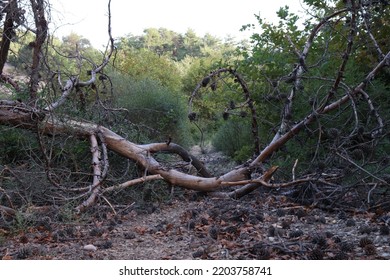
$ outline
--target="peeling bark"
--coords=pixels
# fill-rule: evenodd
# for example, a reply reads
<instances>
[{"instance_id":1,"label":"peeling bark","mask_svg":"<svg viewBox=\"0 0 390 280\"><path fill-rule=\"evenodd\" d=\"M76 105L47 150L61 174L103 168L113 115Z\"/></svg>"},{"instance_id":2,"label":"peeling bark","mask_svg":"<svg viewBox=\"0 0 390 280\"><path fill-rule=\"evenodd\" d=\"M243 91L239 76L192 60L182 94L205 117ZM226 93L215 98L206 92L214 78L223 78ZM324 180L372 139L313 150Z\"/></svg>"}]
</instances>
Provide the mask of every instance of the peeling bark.
<instances>
[{"instance_id":1,"label":"peeling bark","mask_svg":"<svg viewBox=\"0 0 390 280\"><path fill-rule=\"evenodd\" d=\"M107 128L93 123L87 122L77 121L70 119L60 120L50 114L43 111L37 111L33 108L27 105L9 101L0 101L0 124L10 125L32 130L38 130L39 133L50 135L62 135L71 134L83 138L90 138L95 135L100 134L107 148L126 158L133 160L150 174L160 175L163 179L172 184L186 188L202 191L214 191L220 188L225 182L247 180L249 172L248 166L239 167L219 177L210 177L210 175L201 162L178 145L174 143L167 144L165 143L157 143L142 145L138 145L129 141ZM153 153L164 151L178 154L186 161L190 162L197 169L201 176L197 176L186 174L174 169L168 169L163 166L153 157Z\"/></svg>"}]
</instances>

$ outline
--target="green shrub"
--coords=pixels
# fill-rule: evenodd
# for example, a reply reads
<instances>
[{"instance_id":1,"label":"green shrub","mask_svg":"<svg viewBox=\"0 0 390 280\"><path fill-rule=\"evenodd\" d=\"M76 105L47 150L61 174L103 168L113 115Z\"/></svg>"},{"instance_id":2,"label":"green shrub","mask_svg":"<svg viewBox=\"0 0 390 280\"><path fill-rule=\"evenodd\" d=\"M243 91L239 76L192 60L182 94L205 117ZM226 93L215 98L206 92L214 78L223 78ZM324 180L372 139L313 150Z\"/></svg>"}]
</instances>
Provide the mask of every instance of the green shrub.
<instances>
[{"instance_id":1,"label":"green shrub","mask_svg":"<svg viewBox=\"0 0 390 280\"><path fill-rule=\"evenodd\" d=\"M0 126L0 152L1 156L0 159L0 163L7 164L12 162L16 162L25 160L29 159L27 150L39 148L38 147L34 137L31 132L15 128Z\"/></svg>"},{"instance_id":2,"label":"green shrub","mask_svg":"<svg viewBox=\"0 0 390 280\"><path fill-rule=\"evenodd\" d=\"M250 125L247 120L232 117L232 118L222 124L218 129L214 137L212 142L214 147L218 150L231 157L235 160L239 162L246 160L252 156L253 152L253 138L251 132Z\"/></svg>"},{"instance_id":3,"label":"green shrub","mask_svg":"<svg viewBox=\"0 0 390 280\"><path fill-rule=\"evenodd\" d=\"M184 98L179 94L163 86L157 81L149 79L145 79L136 81L127 76L115 73L110 76L112 77L117 104L120 107L126 108L129 112L127 116L128 120L137 126L147 138L153 141L163 141L171 137L174 142L179 143L183 145L187 144L190 139L189 124L187 117L187 111Z\"/></svg>"}]
</instances>

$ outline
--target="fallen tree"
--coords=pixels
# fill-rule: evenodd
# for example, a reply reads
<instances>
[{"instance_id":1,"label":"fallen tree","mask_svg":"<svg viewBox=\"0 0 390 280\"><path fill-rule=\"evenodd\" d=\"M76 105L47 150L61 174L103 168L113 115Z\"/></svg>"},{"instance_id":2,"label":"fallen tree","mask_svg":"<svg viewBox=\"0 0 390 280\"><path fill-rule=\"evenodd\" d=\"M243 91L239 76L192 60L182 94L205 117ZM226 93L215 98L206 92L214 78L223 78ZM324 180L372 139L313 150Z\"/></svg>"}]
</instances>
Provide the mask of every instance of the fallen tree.
<instances>
[{"instance_id":1,"label":"fallen tree","mask_svg":"<svg viewBox=\"0 0 390 280\"><path fill-rule=\"evenodd\" d=\"M174 143L155 143L140 145L131 142L105 127L96 124L83 121L77 121L69 119L63 120L59 120L52 115L44 111L39 111L27 105L12 101L0 101L0 123L26 129L36 130L39 134L52 135L64 135L71 134L81 138L86 138L90 140L92 158L93 174L93 181L91 185L88 189L91 193L90 198L86 200L83 204L79 206L80 210L92 204L100 193L107 190L102 189L102 183L107 172L108 166L107 149L114 151L120 155L136 162L145 172L145 176L127 183L121 185L128 186L148 180L165 180L173 185L204 192L218 191L221 187L232 185L233 181L237 185L241 185L250 183L263 184L268 182L276 168L262 177L254 180L248 180L251 170L254 170L255 165L251 164L240 166L222 176L216 177L211 177L205 166L195 157L191 155L184 149L180 146ZM185 161L189 162L197 169L199 176L189 175L174 169L167 169L152 157L154 153L165 152L174 153L180 155Z\"/></svg>"},{"instance_id":2,"label":"fallen tree","mask_svg":"<svg viewBox=\"0 0 390 280\"><path fill-rule=\"evenodd\" d=\"M254 160L242 165L219 177L211 177L207 170L198 159L191 155L176 143L155 143L143 145L139 145L131 142L105 127L92 123L70 119L60 120L51 114L49 110L40 110L16 101L0 101L0 123L26 129L36 130L42 134L51 135L72 134L82 138L89 138L91 144L92 162L94 171L93 176L94 180L89 189L92 195L77 208L81 210L91 205L99 194L103 191L101 186L108 168L108 161L106 148L136 162L145 170L146 176L122 185L128 186L148 180L165 180L173 185L204 192L215 192L226 186L239 185L244 185L241 189L222 195L228 197L238 197L246 194L259 186L276 187L296 185L295 184L302 183L302 179L288 184L269 184L268 182L277 168L274 167L267 171L259 178L249 179L252 172L258 168L268 156L276 151L301 130L315 119L317 115L327 113L339 107L364 90L368 82L372 80L380 69L386 65L390 58L389 52L379 64L370 72L362 83L355 87L353 91L324 107L321 111L310 114L285 133L271 142ZM191 163L199 173L199 177L183 173L174 169L167 169L153 158L153 153L164 152L177 153L186 161ZM70 93L78 83L67 82L73 85L64 89Z\"/></svg>"},{"instance_id":3,"label":"fallen tree","mask_svg":"<svg viewBox=\"0 0 390 280\"><path fill-rule=\"evenodd\" d=\"M252 113L252 130L254 137L255 157L243 164L220 176L213 176L202 162L179 145L170 141L162 143L136 144L118 134L106 127L96 123L75 119L63 115L59 117L54 113L65 103L69 97L83 87L91 86L96 80L97 74L102 73L115 51L113 39L111 35L111 23L107 29L110 39L110 46L107 54L100 65L93 67L90 71L90 79L86 81L80 80L78 76L73 76L62 83L61 94L59 98L43 107L36 105L37 81L37 75L35 69L31 75L31 97L30 102L0 100L0 124L35 131L39 136L66 135L72 135L82 139L88 139L90 145L92 168L92 181L89 186L77 189L86 198L76 207L77 211L82 211L95 203L98 197L108 192L124 188L144 182L155 180L163 180L174 186L208 193L213 196L238 198L251 192L261 186L271 188L281 188L294 186L307 182L315 181L325 184L333 184L332 179L327 179L326 175L320 177L308 176L282 183L270 182L278 167L274 166L265 168L264 163L269 157L308 126L323 116L343 106L348 102L353 103L356 98L362 95L370 102L366 89L382 69L390 65L390 52L383 54L377 64L358 84L346 87L345 93L336 97L335 93L342 82L343 76L348 59L352 51L352 45L356 22L355 15L359 6L352 1L352 6L338 11L322 19L313 29L305 44L302 51L297 51L297 63L292 71L293 85L284 108L280 127L270 142L260 151L256 119L256 113L249 90L241 76L235 71L229 68L216 70L204 78L213 79L221 73L227 73L235 77L242 87L244 98ZM351 13L350 35L340 67L332 86L324 100L304 117L291 125L288 117L291 113L294 99L306 71L306 59L315 38L323 27L332 19L343 13ZM108 150L112 151L135 162L143 172L143 176L115 185L106 185L105 180L109 171L109 161ZM186 162L192 165L197 171L196 175L188 174L174 168L170 168L159 162L154 155L161 152L165 152L179 155ZM377 128L371 133L372 140L383 135L383 122L372 103L369 103L377 121ZM37 29L37 39L40 44L35 44L35 48L42 47L42 36L46 30ZM46 167L47 176L52 184L60 186L51 176L50 167ZM200 81L190 98L194 98L204 82ZM3 206L0 210L11 214L15 212ZM39 18L36 22L43 22L44 16L40 13ZM112 20L109 7L109 22ZM34 54L39 53L39 49L34 49ZM224 190L233 186L235 190ZM37 5L41 2L32 1ZM34 62L35 67L40 62ZM190 119L195 116L189 114Z\"/></svg>"}]
</instances>

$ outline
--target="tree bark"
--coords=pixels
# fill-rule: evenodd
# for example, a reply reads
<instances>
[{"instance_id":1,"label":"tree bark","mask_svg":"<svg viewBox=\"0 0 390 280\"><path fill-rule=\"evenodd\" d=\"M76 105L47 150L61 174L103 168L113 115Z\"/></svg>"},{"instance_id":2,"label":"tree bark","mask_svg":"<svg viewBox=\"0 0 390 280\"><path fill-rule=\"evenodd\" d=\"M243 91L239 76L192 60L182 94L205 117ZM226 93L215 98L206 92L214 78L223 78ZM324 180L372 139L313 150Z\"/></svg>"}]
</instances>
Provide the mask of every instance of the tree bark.
<instances>
[{"instance_id":1,"label":"tree bark","mask_svg":"<svg viewBox=\"0 0 390 280\"><path fill-rule=\"evenodd\" d=\"M201 162L193 156L189 154L181 147L174 143L158 143L139 145L131 142L105 127L92 123L84 121L78 121L70 119L58 119L53 115L43 111L39 111L25 104L12 101L0 101L0 124L15 126L36 131L43 134L50 135L62 135L71 134L83 138L90 138L91 136L100 134L107 148L126 158L133 160L149 174L159 175L165 180L171 184L190 189L207 192L216 190L225 185L225 182L230 182L247 180L250 172L247 166L238 167L227 173L218 177L211 177ZM163 166L153 157L153 153L166 151L178 154L186 161L191 163L198 171L201 176L196 176L187 174L174 169L169 169Z\"/></svg>"},{"instance_id":2,"label":"tree bark","mask_svg":"<svg viewBox=\"0 0 390 280\"><path fill-rule=\"evenodd\" d=\"M31 70L29 90L30 92L30 103L33 104L37 97L38 90L40 78L39 72L40 68L42 53L42 47L46 40L47 36L48 28L48 24L45 17L45 9L43 0L30 0L32 9L34 15L34 19L36 28L36 37L35 41L33 45L34 46L33 50Z\"/></svg>"},{"instance_id":3,"label":"tree bark","mask_svg":"<svg viewBox=\"0 0 390 280\"><path fill-rule=\"evenodd\" d=\"M17 1L15 0L10 0L8 4L6 16L4 23L2 35L2 39L0 45L0 75L4 74L3 73L4 66L7 61L10 44L13 37L15 36L14 23L18 7L17 5Z\"/></svg>"}]
</instances>

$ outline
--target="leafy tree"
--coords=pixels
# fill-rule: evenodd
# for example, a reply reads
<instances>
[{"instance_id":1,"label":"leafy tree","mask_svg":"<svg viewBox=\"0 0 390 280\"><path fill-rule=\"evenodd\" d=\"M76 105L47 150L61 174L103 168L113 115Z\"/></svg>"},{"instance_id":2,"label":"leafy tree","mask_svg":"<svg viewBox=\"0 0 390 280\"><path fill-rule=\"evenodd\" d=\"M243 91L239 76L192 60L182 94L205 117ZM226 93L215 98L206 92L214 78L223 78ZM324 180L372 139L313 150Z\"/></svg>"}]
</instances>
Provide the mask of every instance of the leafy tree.
<instances>
[{"instance_id":1,"label":"leafy tree","mask_svg":"<svg viewBox=\"0 0 390 280\"><path fill-rule=\"evenodd\" d=\"M209 34L204 35L204 37L199 37L193 30L189 29L184 35L164 28L149 28L144 30L144 34L136 36L130 34L128 36L121 38L118 47L119 50L134 49L140 50L141 49L146 49L160 56L166 57L174 61L180 61L188 57L192 57L196 58L207 57L217 55L227 50L232 48L231 42L224 43L219 39Z\"/></svg>"},{"instance_id":2,"label":"leafy tree","mask_svg":"<svg viewBox=\"0 0 390 280\"><path fill-rule=\"evenodd\" d=\"M384 131L389 109L386 91L389 87L388 68L377 74L375 80L368 83L367 75L379 62L383 64L390 49L384 42L388 39L388 21L390 9L386 3L365 1L314 1L305 1L308 16L304 23L285 6L278 11L279 23L271 24L257 17L261 32L253 34L250 46L240 47L238 57L244 58L234 64L236 71L245 77L255 102L258 115L260 140L263 150L259 156L269 164L278 165L287 180L294 178L296 172L300 172L306 176L325 173L340 174L346 186L359 184L359 176L365 174L373 180L386 177L383 171L388 169L388 164L378 168L377 162L386 162L390 147ZM249 127L249 122L244 118L226 118L226 124L218 127L214 145L233 157L244 154L251 156L253 151L248 148L253 139L246 137L243 127ZM283 142L293 136L279 151L268 152L274 144ZM219 109L226 116L234 111L225 106ZM239 95L231 96L233 104L239 103ZM234 81L225 80L230 87L234 87ZM200 104L205 104L203 96L199 94ZM296 136L296 129L306 131ZM341 108L329 113L328 108ZM221 91L229 96L229 90ZM349 106L341 106L349 100ZM247 24L244 29L254 27ZM298 162L297 168L293 167Z\"/></svg>"},{"instance_id":3,"label":"leafy tree","mask_svg":"<svg viewBox=\"0 0 390 280\"><path fill-rule=\"evenodd\" d=\"M118 60L114 66L121 72L137 80L149 79L156 80L164 86L173 90L179 90L181 86L181 81L179 72L174 62L167 58L158 55L154 52L146 49L128 49L122 49L117 53Z\"/></svg>"}]
</instances>

